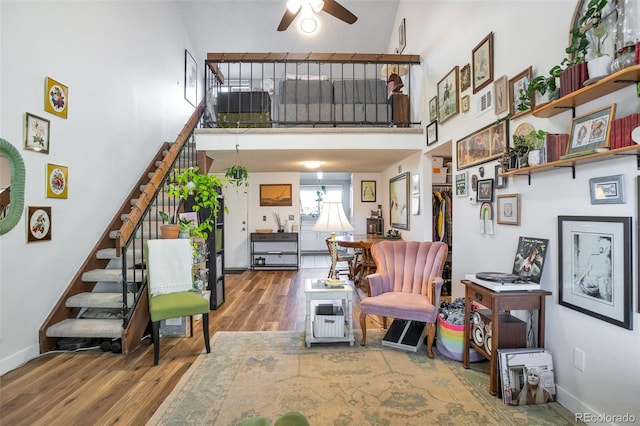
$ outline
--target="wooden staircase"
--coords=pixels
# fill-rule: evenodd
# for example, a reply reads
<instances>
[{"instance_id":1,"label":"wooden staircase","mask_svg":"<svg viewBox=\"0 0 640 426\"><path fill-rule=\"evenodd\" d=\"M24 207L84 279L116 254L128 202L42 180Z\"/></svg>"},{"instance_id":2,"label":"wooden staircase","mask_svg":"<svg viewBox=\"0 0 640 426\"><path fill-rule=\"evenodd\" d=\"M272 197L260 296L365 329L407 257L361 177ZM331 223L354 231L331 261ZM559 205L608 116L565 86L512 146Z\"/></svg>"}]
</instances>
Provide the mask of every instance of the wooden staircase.
<instances>
[{"instance_id":1,"label":"wooden staircase","mask_svg":"<svg viewBox=\"0 0 640 426\"><path fill-rule=\"evenodd\" d=\"M118 211L60 298L40 329L39 336L41 353L56 349L58 339L93 339L97 341L120 340L123 354L127 354L137 347L147 332L149 321L148 300L146 290L146 272L144 268L144 244L146 240L160 238L159 228L161 221L157 213L159 209L175 215L178 201L165 195L166 179L175 167L182 168L196 165L196 153L192 135L205 107L202 102L197 108L174 143L164 143L150 162Z\"/></svg>"}]
</instances>

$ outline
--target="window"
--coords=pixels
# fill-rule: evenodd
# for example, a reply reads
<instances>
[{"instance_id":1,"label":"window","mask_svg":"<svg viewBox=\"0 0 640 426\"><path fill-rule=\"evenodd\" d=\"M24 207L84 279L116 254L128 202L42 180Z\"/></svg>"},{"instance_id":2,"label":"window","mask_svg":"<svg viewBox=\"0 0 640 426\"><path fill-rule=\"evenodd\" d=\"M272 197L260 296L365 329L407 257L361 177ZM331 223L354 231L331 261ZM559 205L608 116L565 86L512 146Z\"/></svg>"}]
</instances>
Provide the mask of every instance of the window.
<instances>
[{"instance_id":1,"label":"window","mask_svg":"<svg viewBox=\"0 0 640 426\"><path fill-rule=\"evenodd\" d=\"M301 215L308 215L313 217L317 217L321 211L322 202L327 201L342 201L342 186L338 185L329 185L325 186L321 185L300 185L300 201Z\"/></svg>"}]
</instances>

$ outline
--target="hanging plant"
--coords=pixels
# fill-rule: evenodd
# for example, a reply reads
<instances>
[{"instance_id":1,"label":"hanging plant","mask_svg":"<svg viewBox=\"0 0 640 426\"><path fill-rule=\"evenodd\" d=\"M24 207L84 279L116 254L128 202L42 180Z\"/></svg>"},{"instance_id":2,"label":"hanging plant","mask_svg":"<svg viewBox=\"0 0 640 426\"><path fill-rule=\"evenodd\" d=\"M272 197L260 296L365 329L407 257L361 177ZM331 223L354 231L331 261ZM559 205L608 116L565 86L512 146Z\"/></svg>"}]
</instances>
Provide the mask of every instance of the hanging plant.
<instances>
[{"instance_id":1,"label":"hanging plant","mask_svg":"<svg viewBox=\"0 0 640 426\"><path fill-rule=\"evenodd\" d=\"M225 176L229 181L231 183L238 187L243 186L247 187L249 183L248 179L249 175L247 170L245 166L239 165L234 165L225 169Z\"/></svg>"}]
</instances>

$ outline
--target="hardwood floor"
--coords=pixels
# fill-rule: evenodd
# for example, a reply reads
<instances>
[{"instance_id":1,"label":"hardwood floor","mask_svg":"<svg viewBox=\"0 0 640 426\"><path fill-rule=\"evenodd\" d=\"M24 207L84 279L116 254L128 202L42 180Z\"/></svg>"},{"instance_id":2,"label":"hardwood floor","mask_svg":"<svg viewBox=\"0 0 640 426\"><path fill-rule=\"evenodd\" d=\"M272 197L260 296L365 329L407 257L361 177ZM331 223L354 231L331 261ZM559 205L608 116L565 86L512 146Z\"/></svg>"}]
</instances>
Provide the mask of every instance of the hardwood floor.
<instances>
[{"instance_id":1,"label":"hardwood floor","mask_svg":"<svg viewBox=\"0 0 640 426\"><path fill-rule=\"evenodd\" d=\"M153 348L147 339L131 354L127 356L102 351L98 348L79 352L59 352L45 354L0 377L0 425L144 425L156 410L204 348L200 320L194 327L194 337L162 337L159 367L153 367ZM327 269L326 265L321 268L305 268L295 271L246 272L226 275L226 301L219 309L210 313L210 332L226 331L304 330L304 278L326 277ZM357 307L354 305L354 327L359 328ZM369 328L379 327L378 323L370 322Z\"/></svg>"}]
</instances>

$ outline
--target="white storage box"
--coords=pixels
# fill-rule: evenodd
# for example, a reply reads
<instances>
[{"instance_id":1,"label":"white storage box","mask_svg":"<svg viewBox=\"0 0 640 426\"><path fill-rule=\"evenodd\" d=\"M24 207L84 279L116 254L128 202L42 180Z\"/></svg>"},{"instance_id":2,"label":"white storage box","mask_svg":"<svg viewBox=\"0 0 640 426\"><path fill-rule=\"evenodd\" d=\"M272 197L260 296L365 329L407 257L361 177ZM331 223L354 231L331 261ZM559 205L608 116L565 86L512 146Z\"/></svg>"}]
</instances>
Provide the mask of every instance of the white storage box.
<instances>
[{"instance_id":1,"label":"white storage box","mask_svg":"<svg viewBox=\"0 0 640 426\"><path fill-rule=\"evenodd\" d=\"M345 337L345 319L344 315L321 315L315 314L313 323L314 337ZM335 313L338 307L334 306L333 308Z\"/></svg>"},{"instance_id":2,"label":"white storage box","mask_svg":"<svg viewBox=\"0 0 640 426\"><path fill-rule=\"evenodd\" d=\"M433 170L432 183L446 183L447 181L447 174L448 170L446 167L442 167L438 169L434 168Z\"/></svg>"}]
</instances>

